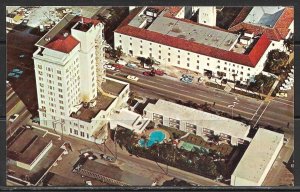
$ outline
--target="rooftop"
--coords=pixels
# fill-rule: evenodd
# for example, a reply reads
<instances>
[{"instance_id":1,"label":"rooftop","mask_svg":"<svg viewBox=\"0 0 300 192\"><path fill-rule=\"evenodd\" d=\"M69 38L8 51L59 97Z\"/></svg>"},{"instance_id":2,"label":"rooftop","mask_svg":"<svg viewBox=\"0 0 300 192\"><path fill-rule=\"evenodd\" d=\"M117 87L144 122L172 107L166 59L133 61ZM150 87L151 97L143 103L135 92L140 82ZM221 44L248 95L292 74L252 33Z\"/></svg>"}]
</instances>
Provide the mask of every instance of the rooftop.
<instances>
[{"instance_id":1,"label":"rooftop","mask_svg":"<svg viewBox=\"0 0 300 192\"><path fill-rule=\"evenodd\" d=\"M33 131L25 130L22 134L18 136L11 146L8 149L8 157L11 159L27 164L31 164L37 157L48 145L51 141L46 141L42 138L44 137L39 136L35 133Z\"/></svg>"},{"instance_id":2,"label":"rooftop","mask_svg":"<svg viewBox=\"0 0 300 192\"><path fill-rule=\"evenodd\" d=\"M165 34L159 32L133 26L129 25L130 22L138 15L139 15L143 8L137 8L130 12L129 16L125 19L123 21L115 31L115 32L157 43L184 50L220 59L227 61L241 64L246 66L255 67L258 62L269 46L271 42L265 35L262 35L256 44L249 53L245 54L238 53L222 49L220 44L219 47L211 46L211 43L207 43L208 45L196 42L192 39L186 38L180 38L169 33ZM183 25L188 25L192 26L196 25L201 26L201 25L185 19L177 19L166 13L158 17L172 17L173 21L177 20L179 23L183 22ZM218 30L217 34L227 34L222 32L222 30L215 27L211 27L205 26L205 30L210 31L208 30L214 31ZM194 39L200 41L201 37L197 37ZM161 26L161 28L168 28L168 26ZM227 36L229 37L229 42L231 36ZM202 30L202 27L198 28ZM151 30L151 24L150 27ZM225 42L226 45L226 39Z\"/></svg>"},{"instance_id":3,"label":"rooftop","mask_svg":"<svg viewBox=\"0 0 300 192\"><path fill-rule=\"evenodd\" d=\"M206 27L202 25L190 23L174 18L166 17L159 16L159 17L155 19L153 23L148 27L148 30L159 33L164 35L168 35L174 37L181 38L188 41L192 41L201 44L229 51L236 42L237 42L239 35L231 33L216 29Z\"/></svg>"},{"instance_id":4,"label":"rooftop","mask_svg":"<svg viewBox=\"0 0 300 192\"><path fill-rule=\"evenodd\" d=\"M79 30L86 31L87 26L97 25L100 21L83 17L70 14L67 14L66 16L62 18L60 22L57 24L40 39L35 45L41 47L45 48L45 47L58 51L65 53L68 53L73 50L73 48L80 42L77 40L71 34L71 28L72 28L76 25L77 29Z\"/></svg>"},{"instance_id":5,"label":"rooftop","mask_svg":"<svg viewBox=\"0 0 300 192\"><path fill-rule=\"evenodd\" d=\"M255 24L260 25L267 27L273 27L283 12L284 11L284 7L278 6L264 7L256 6L258 7L254 7L245 19L244 22L247 23Z\"/></svg>"},{"instance_id":6,"label":"rooftop","mask_svg":"<svg viewBox=\"0 0 300 192\"><path fill-rule=\"evenodd\" d=\"M71 117L88 122L91 122L92 119L96 117L98 113L102 110L107 110L107 109L115 99L111 97L103 95L99 93L98 94L98 95L96 99L95 98L96 104L94 107L89 107L85 108L84 106L81 106L79 110L75 113L70 115L72 116Z\"/></svg>"},{"instance_id":7,"label":"rooftop","mask_svg":"<svg viewBox=\"0 0 300 192\"><path fill-rule=\"evenodd\" d=\"M130 172L121 170L119 167L112 166L108 166L98 162L90 160L86 160L86 161L81 168L87 170L100 174L106 177L111 178L115 180L120 181L129 185L133 185L148 186L152 184L152 182L151 180L140 175L137 175Z\"/></svg>"},{"instance_id":8,"label":"rooftop","mask_svg":"<svg viewBox=\"0 0 300 192\"><path fill-rule=\"evenodd\" d=\"M255 35L264 33L269 39L278 41L285 38L289 33L290 30L289 27L294 20L294 7L283 7L285 8L272 7L266 11L269 11L273 9L278 10L274 15L265 13L258 18L254 18L253 15L256 11L261 10L266 10L261 8L257 7L252 8L248 7L244 7L233 23L229 29L229 31L235 32L237 31L244 30L249 33L254 33ZM251 19L253 19L252 21L251 23Z\"/></svg>"},{"instance_id":9,"label":"rooftop","mask_svg":"<svg viewBox=\"0 0 300 192\"><path fill-rule=\"evenodd\" d=\"M239 138L246 138L251 127L241 122L223 117L202 111L188 107L184 106L178 104L163 100L158 100L156 104L149 103L143 111L148 111L163 115L164 116L176 119L178 120L190 122L201 127L216 131L216 132L221 133L227 134Z\"/></svg>"},{"instance_id":10,"label":"rooftop","mask_svg":"<svg viewBox=\"0 0 300 192\"><path fill-rule=\"evenodd\" d=\"M275 132L265 129L259 128L255 136L251 142L235 170L234 171L233 175L237 177L252 181L258 183L275 153L275 150L282 146L282 143L284 136L283 134Z\"/></svg>"},{"instance_id":11,"label":"rooftop","mask_svg":"<svg viewBox=\"0 0 300 192\"><path fill-rule=\"evenodd\" d=\"M116 81L110 80L107 78L106 77L106 81L101 84L101 86L103 90L104 91L108 93L113 95L118 96L127 85L125 84L120 83Z\"/></svg>"},{"instance_id":12,"label":"rooftop","mask_svg":"<svg viewBox=\"0 0 300 192\"><path fill-rule=\"evenodd\" d=\"M58 140L59 136L57 135L49 134L44 131L35 128L31 129L26 129L20 128L18 129L23 129L24 132L16 137L14 141L11 141L11 145L8 148L8 158L12 160L7 162L7 166L8 174L21 179L23 179L26 174L30 183L35 184L40 180L50 167L62 154L64 150L60 147L63 145L64 141ZM12 161L19 161L24 162L28 157L27 161L36 157L36 149L40 149L42 147L38 146L42 143L33 142L29 147L26 147L31 140L34 136L38 136L39 140L42 140L46 143L52 142L53 146L48 150L37 164L30 170L25 169L18 166ZM27 150L22 153L24 154L20 154L21 151L26 148ZM18 151L19 153L14 153L13 151Z\"/></svg>"}]
</instances>

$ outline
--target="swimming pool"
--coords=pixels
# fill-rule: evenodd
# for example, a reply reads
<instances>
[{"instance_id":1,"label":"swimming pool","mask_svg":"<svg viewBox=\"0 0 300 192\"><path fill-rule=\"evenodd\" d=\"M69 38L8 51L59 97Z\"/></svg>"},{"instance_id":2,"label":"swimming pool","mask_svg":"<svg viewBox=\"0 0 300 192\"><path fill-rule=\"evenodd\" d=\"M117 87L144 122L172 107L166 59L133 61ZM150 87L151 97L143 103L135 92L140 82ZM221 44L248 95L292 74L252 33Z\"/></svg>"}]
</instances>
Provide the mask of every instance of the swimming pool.
<instances>
[{"instance_id":1,"label":"swimming pool","mask_svg":"<svg viewBox=\"0 0 300 192\"><path fill-rule=\"evenodd\" d=\"M138 142L140 146L145 147L151 147L153 144L162 142L165 138L165 134L162 131L159 130L155 131L154 131L150 133L149 138L146 142L144 139L140 139Z\"/></svg>"}]
</instances>

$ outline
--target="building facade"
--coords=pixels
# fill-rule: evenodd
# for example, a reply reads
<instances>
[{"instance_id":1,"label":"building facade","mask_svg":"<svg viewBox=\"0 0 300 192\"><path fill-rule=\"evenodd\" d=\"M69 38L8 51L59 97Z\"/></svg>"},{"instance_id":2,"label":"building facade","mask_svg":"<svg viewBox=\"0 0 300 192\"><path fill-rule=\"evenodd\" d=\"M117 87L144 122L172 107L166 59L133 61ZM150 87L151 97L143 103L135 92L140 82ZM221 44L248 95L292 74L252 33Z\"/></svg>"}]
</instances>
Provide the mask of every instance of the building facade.
<instances>
[{"instance_id":1,"label":"building facade","mask_svg":"<svg viewBox=\"0 0 300 192\"><path fill-rule=\"evenodd\" d=\"M226 140L232 144L232 145L236 145L244 143L244 141L249 141L248 134L250 129L250 125L247 125L238 121L222 117L202 111L191 108L170 102L163 100L159 100L154 104L149 103L145 108L143 112L144 117L148 118L157 124L159 124L183 131L198 135L203 137L213 135L220 135L222 140Z\"/></svg>"},{"instance_id":2,"label":"building facade","mask_svg":"<svg viewBox=\"0 0 300 192\"><path fill-rule=\"evenodd\" d=\"M256 75L262 72L268 53L271 49L276 49L278 45L273 43L264 35L247 35L242 36L236 33L232 33L219 28L193 22L184 18L184 9L181 7L160 7L156 8L157 16L148 16L151 14L146 14L149 8L146 7L142 8L137 8L131 11L129 15L114 32L114 47L116 48L120 46L125 54L137 57L151 57L161 63L162 70L166 65L170 65L189 70L202 74L206 74L233 81L239 81L245 85ZM199 11L204 10L211 12L216 12L202 7ZM206 15L215 16L203 11Z\"/></svg>"},{"instance_id":3,"label":"building facade","mask_svg":"<svg viewBox=\"0 0 300 192\"><path fill-rule=\"evenodd\" d=\"M72 134L79 137L87 139L92 139L92 135L99 126L104 125L104 119L108 121L106 114L110 113L114 107L122 106L118 96L111 96L111 106L100 108L101 103L95 104L109 99L101 99L105 92L101 89L102 85L106 80L105 75L105 71L102 66L104 62L103 39L103 24L99 21L72 15L66 15L63 19L40 39L36 44L38 50L33 54L38 100L40 125L67 134ZM79 111L83 106L85 110L85 114L92 113L88 115L89 119L81 120L81 118L75 118L70 115ZM128 94L129 85L125 84L126 87L121 94ZM125 101L126 96L121 98ZM98 118L106 116L100 119Z\"/></svg>"}]
</instances>

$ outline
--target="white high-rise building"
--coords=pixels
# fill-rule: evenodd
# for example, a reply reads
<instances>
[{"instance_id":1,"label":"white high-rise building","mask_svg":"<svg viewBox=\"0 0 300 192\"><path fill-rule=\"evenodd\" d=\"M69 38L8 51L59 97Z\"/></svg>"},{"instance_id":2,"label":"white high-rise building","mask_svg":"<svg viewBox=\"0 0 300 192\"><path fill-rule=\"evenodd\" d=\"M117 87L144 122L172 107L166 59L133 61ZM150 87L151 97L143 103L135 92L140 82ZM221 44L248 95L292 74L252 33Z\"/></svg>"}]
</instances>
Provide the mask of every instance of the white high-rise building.
<instances>
[{"instance_id":1,"label":"white high-rise building","mask_svg":"<svg viewBox=\"0 0 300 192\"><path fill-rule=\"evenodd\" d=\"M105 125L109 119L109 115L115 107L120 106L125 103L128 96L129 88L128 84L105 77L105 72L102 66L104 61L103 41L103 24L99 21L78 16L70 15L66 15L63 19L39 40L35 45L39 48L33 55L35 70L40 121L40 125L63 133L81 137L89 140L98 138L94 135L97 130ZM109 90L111 83L116 84L117 90ZM106 87L105 91L102 87Z\"/></svg>"},{"instance_id":2,"label":"white high-rise building","mask_svg":"<svg viewBox=\"0 0 300 192\"><path fill-rule=\"evenodd\" d=\"M197 21L198 23L210 26L216 26L217 12L216 7L214 6L193 6L192 10L194 11L192 12L197 12L197 10L199 10L198 17L197 16Z\"/></svg>"}]
</instances>

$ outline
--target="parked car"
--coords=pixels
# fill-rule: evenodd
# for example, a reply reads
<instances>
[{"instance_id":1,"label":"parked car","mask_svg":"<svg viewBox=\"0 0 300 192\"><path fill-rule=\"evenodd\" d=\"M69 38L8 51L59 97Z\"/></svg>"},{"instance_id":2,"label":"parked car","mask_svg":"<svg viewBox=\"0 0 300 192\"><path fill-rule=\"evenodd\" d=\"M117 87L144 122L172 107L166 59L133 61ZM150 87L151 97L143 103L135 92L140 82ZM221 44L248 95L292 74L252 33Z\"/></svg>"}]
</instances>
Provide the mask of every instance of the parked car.
<instances>
[{"instance_id":1,"label":"parked car","mask_svg":"<svg viewBox=\"0 0 300 192\"><path fill-rule=\"evenodd\" d=\"M192 75L184 74L183 73L182 78L184 78L193 79L194 77Z\"/></svg>"},{"instance_id":2,"label":"parked car","mask_svg":"<svg viewBox=\"0 0 300 192\"><path fill-rule=\"evenodd\" d=\"M124 67L124 65L118 64L113 64L111 65L117 69L120 69Z\"/></svg>"},{"instance_id":3,"label":"parked car","mask_svg":"<svg viewBox=\"0 0 300 192\"><path fill-rule=\"evenodd\" d=\"M104 67L102 68L110 70L114 70L117 69L113 66L109 64L106 64L102 66Z\"/></svg>"},{"instance_id":4,"label":"parked car","mask_svg":"<svg viewBox=\"0 0 300 192\"><path fill-rule=\"evenodd\" d=\"M29 125L25 125L25 128L30 129L33 127Z\"/></svg>"},{"instance_id":5,"label":"parked car","mask_svg":"<svg viewBox=\"0 0 300 192\"><path fill-rule=\"evenodd\" d=\"M281 92L279 93L277 93L276 96L281 97L287 97L287 93Z\"/></svg>"},{"instance_id":6,"label":"parked car","mask_svg":"<svg viewBox=\"0 0 300 192\"><path fill-rule=\"evenodd\" d=\"M126 61L120 59L116 62L118 63L116 64L125 65L128 63Z\"/></svg>"},{"instance_id":7,"label":"parked car","mask_svg":"<svg viewBox=\"0 0 300 192\"><path fill-rule=\"evenodd\" d=\"M127 65L126 63L126 67L131 68L136 68L137 66L137 65L132 63L128 63Z\"/></svg>"},{"instance_id":8,"label":"parked car","mask_svg":"<svg viewBox=\"0 0 300 192\"><path fill-rule=\"evenodd\" d=\"M9 122L11 122L11 123L15 121L19 116L19 114L14 114L9 118Z\"/></svg>"},{"instance_id":9,"label":"parked car","mask_svg":"<svg viewBox=\"0 0 300 192\"><path fill-rule=\"evenodd\" d=\"M137 77L132 75L128 75L127 78L127 79L135 81L138 81L140 79Z\"/></svg>"},{"instance_id":10,"label":"parked car","mask_svg":"<svg viewBox=\"0 0 300 192\"><path fill-rule=\"evenodd\" d=\"M155 76L155 73L151 71L145 71L144 70L143 75L148 76Z\"/></svg>"},{"instance_id":11,"label":"parked car","mask_svg":"<svg viewBox=\"0 0 300 192\"><path fill-rule=\"evenodd\" d=\"M164 71L160 70L156 70L154 68L151 72L155 73L155 74L160 76L164 75Z\"/></svg>"},{"instance_id":12,"label":"parked car","mask_svg":"<svg viewBox=\"0 0 300 192\"><path fill-rule=\"evenodd\" d=\"M193 80L189 78L184 78L184 77L180 79L181 82L188 83L188 84L192 83Z\"/></svg>"}]
</instances>

